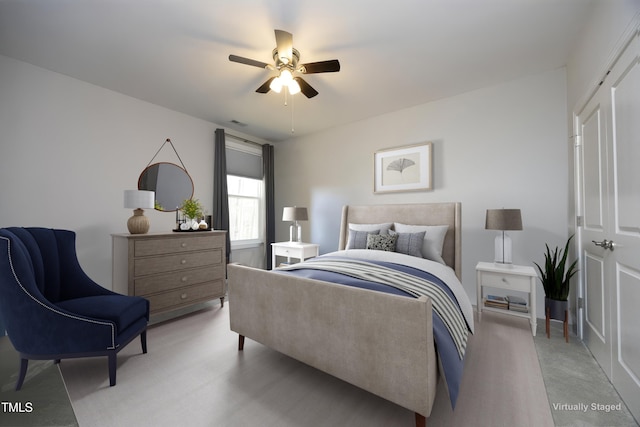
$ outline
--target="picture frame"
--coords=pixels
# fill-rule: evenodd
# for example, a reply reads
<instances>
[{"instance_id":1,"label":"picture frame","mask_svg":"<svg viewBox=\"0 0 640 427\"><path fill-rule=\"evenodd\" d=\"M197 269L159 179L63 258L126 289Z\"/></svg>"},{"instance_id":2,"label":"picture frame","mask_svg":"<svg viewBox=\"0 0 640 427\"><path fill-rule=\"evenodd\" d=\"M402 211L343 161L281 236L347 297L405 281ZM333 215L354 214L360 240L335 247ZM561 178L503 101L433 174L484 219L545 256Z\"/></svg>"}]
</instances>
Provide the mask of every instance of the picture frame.
<instances>
[{"instance_id":1,"label":"picture frame","mask_svg":"<svg viewBox=\"0 0 640 427\"><path fill-rule=\"evenodd\" d=\"M432 170L433 159L431 142L379 150L374 153L374 194L394 192L427 191L433 189Z\"/></svg>"}]
</instances>

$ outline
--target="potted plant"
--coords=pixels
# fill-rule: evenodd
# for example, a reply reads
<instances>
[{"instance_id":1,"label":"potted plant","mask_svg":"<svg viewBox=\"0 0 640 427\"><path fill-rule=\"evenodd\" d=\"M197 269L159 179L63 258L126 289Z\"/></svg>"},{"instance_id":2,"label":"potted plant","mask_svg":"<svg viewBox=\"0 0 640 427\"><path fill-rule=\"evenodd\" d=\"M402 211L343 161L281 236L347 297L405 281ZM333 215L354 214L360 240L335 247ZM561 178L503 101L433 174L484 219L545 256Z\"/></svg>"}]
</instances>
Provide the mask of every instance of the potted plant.
<instances>
[{"instance_id":1,"label":"potted plant","mask_svg":"<svg viewBox=\"0 0 640 427\"><path fill-rule=\"evenodd\" d=\"M195 222L197 229L198 220L202 217L203 213L203 207L198 199L189 199L185 200L180 208L184 215L192 221L189 225L192 229Z\"/></svg>"},{"instance_id":2,"label":"potted plant","mask_svg":"<svg viewBox=\"0 0 640 427\"><path fill-rule=\"evenodd\" d=\"M534 262L539 272L539 277L543 285L545 293L545 313L548 313L550 318L558 320L565 320L565 311L568 307L568 297L570 289L570 281L572 277L577 271L577 259L567 269L566 266L569 244L574 236L572 235L567 241L563 251L556 247L552 253L548 245L546 245L545 261L544 268Z\"/></svg>"}]
</instances>

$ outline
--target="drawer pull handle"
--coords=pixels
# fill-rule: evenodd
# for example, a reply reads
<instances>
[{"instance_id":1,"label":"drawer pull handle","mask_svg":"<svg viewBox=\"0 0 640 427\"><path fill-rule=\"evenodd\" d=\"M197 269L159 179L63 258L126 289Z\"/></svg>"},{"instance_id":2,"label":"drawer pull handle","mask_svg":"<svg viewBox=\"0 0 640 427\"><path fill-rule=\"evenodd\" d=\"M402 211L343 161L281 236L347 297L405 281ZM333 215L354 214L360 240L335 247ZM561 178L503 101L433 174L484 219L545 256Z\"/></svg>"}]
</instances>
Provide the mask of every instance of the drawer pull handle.
<instances>
[{"instance_id":1,"label":"drawer pull handle","mask_svg":"<svg viewBox=\"0 0 640 427\"><path fill-rule=\"evenodd\" d=\"M182 293L184 294L181 294L181 299L183 300L187 298L187 294L186 293Z\"/></svg>"},{"instance_id":2,"label":"drawer pull handle","mask_svg":"<svg viewBox=\"0 0 640 427\"><path fill-rule=\"evenodd\" d=\"M184 264L182 265L186 264L187 260L186 262L186 259L182 259L181 262L181 264Z\"/></svg>"},{"instance_id":3,"label":"drawer pull handle","mask_svg":"<svg viewBox=\"0 0 640 427\"><path fill-rule=\"evenodd\" d=\"M184 248L188 247L187 246L187 244L188 243L185 242L181 243L181 247Z\"/></svg>"}]
</instances>

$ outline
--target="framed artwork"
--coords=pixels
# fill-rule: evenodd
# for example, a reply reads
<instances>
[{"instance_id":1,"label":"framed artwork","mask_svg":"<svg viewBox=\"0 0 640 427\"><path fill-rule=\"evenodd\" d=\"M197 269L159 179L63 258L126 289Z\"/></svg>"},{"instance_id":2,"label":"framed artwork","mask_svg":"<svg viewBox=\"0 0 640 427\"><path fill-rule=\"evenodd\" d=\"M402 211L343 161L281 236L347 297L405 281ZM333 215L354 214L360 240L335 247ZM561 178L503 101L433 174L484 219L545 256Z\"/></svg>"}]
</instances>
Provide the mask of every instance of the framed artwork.
<instances>
[{"instance_id":1,"label":"framed artwork","mask_svg":"<svg viewBox=\"0 0 640 427\"><path fill-rule=\"evenodd\" d=\"M428 142L414 145L381 150L374 153L374 193L398 192L407 191L424 191L432 189L432 143Z\"/></svg>"}]
</instances>

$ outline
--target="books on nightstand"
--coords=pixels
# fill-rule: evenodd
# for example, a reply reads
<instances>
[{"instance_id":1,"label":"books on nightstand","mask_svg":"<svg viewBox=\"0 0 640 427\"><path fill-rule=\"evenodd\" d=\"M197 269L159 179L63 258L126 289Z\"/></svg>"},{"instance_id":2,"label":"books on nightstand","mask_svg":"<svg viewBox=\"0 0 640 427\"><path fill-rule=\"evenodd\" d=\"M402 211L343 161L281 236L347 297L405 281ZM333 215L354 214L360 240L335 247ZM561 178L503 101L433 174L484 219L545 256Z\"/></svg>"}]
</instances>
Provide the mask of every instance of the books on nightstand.
<instances>
[{"instance_id":1,"label":"books on nightstand","mask_svg":"<svg viewBox=\"0 0 640 427\"><path fill-rule=\"evenodd\" d=\"M527 301L523 298L516 296L506 296L506 297L491 295L487 295L484 301L485 307L497 308L505 310L509 310L528 314L529 310Z\"/></svg>"},{"instance_id":2,"label":"books on nightstand","mask_svg":"<svg viewBox=\"0 0 640 427\"><path fill-rule=\"evenodd\" d=\"M486 307L490 307L503 309L507 310L509 306L508 299L507 301L506 297L492 295L488 295L485 299L484 304Z\"/></svg>"},{"instance_id":3,"label":"books on nightstand","mask_svg":"<svg viewBox=\"0 0 640 427\"><path fill-rule=\"evenodd\" d=\"M528 304L524 298L516 296L507 296L506 298L508 302L508 309L514 311L525 313L529 313Z\"/></svg>"}]
</instances>

